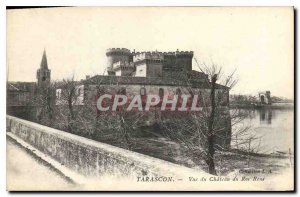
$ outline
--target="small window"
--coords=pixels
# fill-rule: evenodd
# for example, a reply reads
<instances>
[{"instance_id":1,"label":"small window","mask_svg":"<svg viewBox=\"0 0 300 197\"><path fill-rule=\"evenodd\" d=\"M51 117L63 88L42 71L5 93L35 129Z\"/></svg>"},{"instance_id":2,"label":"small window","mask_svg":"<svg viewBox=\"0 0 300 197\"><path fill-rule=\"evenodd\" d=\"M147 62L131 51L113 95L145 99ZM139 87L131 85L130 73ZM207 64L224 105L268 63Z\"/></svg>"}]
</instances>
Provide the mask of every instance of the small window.
<instances>
[{"instance_id":1,"label":"small window","mask_svg":"<svg viewBox=\"0 0 300 197\"><path fill-rule=\"evenodd\" d=\"M198 106L202 107L202 106L206 105L204 103L204 99L201 91L199 91L198 98L198 103L197 101Z\"/></svg>"},{"instance_id":2,"label":"small window","mask_svg":"<svg viewBox=\"0 0 300 197\"><path fill-rule=\"evenodd\" d=\"M218 91L217 94L217 101L220 102L221 102L222 98L222 95L220 91Z\"/></svg>"},{"instance_id":3,"label":"small window","mask_svg":"<svg viewBox=\"0 0 300 197\"><path fill-rule=\"evenodd\" d=\"M57 89L56 92L56 98L59 99L61 98L61 89Z\"/></svg>"},{"instance_id":4,"label":"small window","mask_svg":"<svg viewBox=\"0 0 300 197\"><path fill-rule=\"evenodd\" d=\"M145 89L144 87L140 89L140 94L141 96L145 96L146 94L146 87Z\"/></svg>"},{"instance_id":5,"label":"small window","mask_svg":"<svg viewBox=\"0 0 300 197\"><path fill-rule=\"evenodd\" d=\"M159 96L162 97L164 96L164 89L163 88L159 88Z\"/></svg>"}]
</instances>

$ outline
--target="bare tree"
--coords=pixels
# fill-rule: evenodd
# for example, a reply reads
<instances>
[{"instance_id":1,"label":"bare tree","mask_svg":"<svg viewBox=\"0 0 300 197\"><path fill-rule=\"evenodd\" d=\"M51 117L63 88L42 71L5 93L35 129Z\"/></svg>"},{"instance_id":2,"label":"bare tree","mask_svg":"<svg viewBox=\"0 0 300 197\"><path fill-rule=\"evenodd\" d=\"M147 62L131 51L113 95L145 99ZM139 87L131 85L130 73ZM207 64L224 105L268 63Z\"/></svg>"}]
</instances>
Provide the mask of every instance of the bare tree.
<instances>
[{"instance_id":1,"label":"bare tree","mask_svg":"<svg viewBox=\"0 0 300 197\"><path fill-rule=\"evenodd\" d=\"M189 149L194 160L204 160L210 174L217 175L215 161L215 155L216 151L228 151L231 147L232 136L234 136L236 141L235 146L239 149L239 145L245 143L245 138L242 142L240 139L244 137L248 137L247 139L251 139L245 134L250 130L246 127L239 127L232 131L232 127L242 121L247 115L247 114L239 110L230 112L229 105L229 90L238 82L235 76L235 72L233 72L227 76L224 76L221 67L213 63L209 65L202 63L201 65L195 60L200 70L207 75L207 79L203 82L202 90L195 88L189 88L190 94L195 95L197 94L200 98L200 103L202 110L198 112L188 112L185 117L178 119L163 120L161 124L166 136L179 142ZM187 79L189 87L193 87L193 83L191 79ZM252 140L256 139L254 136L250 136Z\"/></svg>"},{"instance_id":2,"label":"bare tree","mask_svg":"<svg viewBox=\"0 0 300 197\"><path fill-rule=\"evenodd\" d=\"M52 125L54 117L55 95L55 89L56 83L54 82L50 84L46 87L37 87L37 89L32 101L32 105L36 107L36 117L37 121L43 124L48 125Z\"/></svg>"},{"instance_id":3,"label":"bare tree","mask_svg":"<svg viewBox=\"0 0 300 197\"><path fill-rule=\"evenodd\" d=\"M142 120L145 114L141 112L133 112L127 111L125 107L118 107L116 111L109 110L104 112L98 111L97 114L97 119L96 123L97 125L97 129L95 129L95 134L102 135L100 136L104 139L117 141L118 145L130 150L134 149L134 138L132 137L132 133L137 130L142 123ZM101 84L101 80L96 82L97 86L97 96L92 100L96 100L100 96L104 94L110 94L127 95L126 91L127 87L126 85L119 86L115 84L122 84L125 80L130 80L129 77L123 76L121 77L116 77L116 81L113 83L105 85ZM110 107L111 107L112 102L111 100Z\"/></svg>"},{"instance_id":4,"label":"bare tree","mask_svg":"<svg viewBox=\"0 0 300 197\"><path fill-rule=\"evenodd\" d=\"M114 77L114 79L110 76L102 76L104 77L95 78L89 81L81 83L75 81L73 77L69 79L64 79L61 83L60 82L58 88L62 90L57 103L57 115L60 129L66 129L70 132L89 137L96 140L112 142L118 142L115 144L131 150L134 148L134 141L131 135L132 132L138 128L144 114L137 112L135 113L126 111L125 108L120 107L115 111L108 111L102 112L97 109L97 99L104 94L122 94L126 95L126 85L121 86L115 85L123 82L119 80L131 80L126 77ZM78 90L80 85L85 85L84 92L79 93ZM111 81L111 83L103 82L103 80ZM80 101L80 97L84 97L84 99ZM110 80L118 80L113 82Z\"/></svg>"},{"instance_id":5,"label":"bare tree","mask_svg":"<svg viewBox=\"0 0 300 197\"><path fill-rule=\"evenodd\" d=\"M57 89L61 92L57 92L56 105L58 110L56 115L60 118L57 119L60 120L60 124L59 122L61 128L66 129L70 132L74 132L75 130L73 126L76 121L77 114L73 106L77 106L79 104L78 101L80 94L78 91L78 82L74 80L74 76L71 76L73 77L67 79L63 79L61 82L57 83Z\"/></svg>"}]
</instances>

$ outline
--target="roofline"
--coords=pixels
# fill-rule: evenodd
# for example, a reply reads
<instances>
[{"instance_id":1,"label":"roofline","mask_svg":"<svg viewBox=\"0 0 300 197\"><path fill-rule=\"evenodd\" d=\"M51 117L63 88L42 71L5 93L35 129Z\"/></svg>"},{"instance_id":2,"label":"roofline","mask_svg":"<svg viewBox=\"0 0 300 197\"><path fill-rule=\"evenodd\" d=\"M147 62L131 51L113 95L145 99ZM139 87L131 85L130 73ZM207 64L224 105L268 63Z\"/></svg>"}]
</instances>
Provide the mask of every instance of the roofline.
<instances>
[{"instance_id":1,"label":"roofline","mask_svg":"<svg viewBox=\"0 0 300 197\"><path fill-rule=\"evenodd\" d=\"M181 84L172 83L168 83L162 84L158 82L160 80L169 79L170 81L170 78L151 77L140 77L122 76L118 76L100 75L96 75L88 79L82 80L81 83L86 84L84 83L89 83L89 82L95 85L100 85L96 82L98 81L92 81L98 77L102 77L113 78L113 77L120 78L133 78L148 79L152 79L155 81L150 83L148 82L150 81L146 81L136 82L136 81L128 83L125 83L121 81L120 82L116 81L110 81L110 83L104 82L106 83L102 83L104 85L119 85L117 84L124 85L151 85L170 86L180 86L187 87L200 88L202 87L198 87L192 84L187 84L190 82L184 82ZM229 90L227 89L231 89L229 87L221 85L222 84L215 84L217 85L216 89L221 89L223 88ZM203 85L207 85L206 82L198 82L201 83ZM159 79L156 83L155 79ZM208 89L210 88L206 88L204 89ZM100 84L101 85L101 82Z\"/></svg>"}]
</instances>

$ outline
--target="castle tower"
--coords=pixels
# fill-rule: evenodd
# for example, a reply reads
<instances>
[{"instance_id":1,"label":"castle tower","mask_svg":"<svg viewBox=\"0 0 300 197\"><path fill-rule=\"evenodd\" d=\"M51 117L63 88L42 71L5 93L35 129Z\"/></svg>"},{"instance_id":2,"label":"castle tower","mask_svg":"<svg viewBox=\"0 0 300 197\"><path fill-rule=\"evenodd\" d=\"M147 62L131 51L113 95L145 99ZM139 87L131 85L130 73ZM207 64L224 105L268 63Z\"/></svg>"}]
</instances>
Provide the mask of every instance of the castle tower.
<instances>
[{"instance_id":1,"label":"castle tower","mask_svg":"<svg viewBox=\"0 0 300 197\"><path fill-rule=\"evenodd\" d=\"M146 52L136 53L134 57L133 56L133 61L136 68L136 71L135 76L138 77L162 77L162 69L164 60L163 53L155 51L150 52L149 50L148 52Z\"/></svg>"},{"instance_id":2,"label":"castle tower","mask_svg":"<svg viewBox=\"0 0 300 197\"><path fill-rule=\"evenodd\" d=\"M121 62L125 64L129 64L131 59L132 59L132 55L130 51L131 50L129 50L125 48L109 48L106 53L107 59L107 69L108 75L115 75L115 73L113 70L113 64L117 62Z\"/></svg>"},{"instance_id":3,"label":"castle tower","mask_svg":"<svg viewBox=\"0 0 300 197\"><path fill-rule=\"evenodd\" d=\"M116 76L132 76L135 70L135 68L133 62L131 62L129 63L120 61L113 64L113 71L114 71Z\"/></svg>"},{"instance_id":4,"label":"castle tower","mask_svg":"<svg viewBox=\"0 0 300 197\"><path fill-rule=\"evenodd\" d=\"M38 87L48 87L50 85L51 75L51 70L49 69L48 68L46 53L46 51L44 50L40 67L37 72L37 83Z\"/></svg>"},{"instance_id":5,"label":"castle tower","mask_svg":"<svg viewBox=\"0 0 300 197\"><path fill-rule=\"evenodd\" d=\"M182 69L182 71L184 71L188 72L192 71L192 66L193 52L191 51L178 51L177 49L176 54L176 66Z\"/></svg>"}]
</instances>

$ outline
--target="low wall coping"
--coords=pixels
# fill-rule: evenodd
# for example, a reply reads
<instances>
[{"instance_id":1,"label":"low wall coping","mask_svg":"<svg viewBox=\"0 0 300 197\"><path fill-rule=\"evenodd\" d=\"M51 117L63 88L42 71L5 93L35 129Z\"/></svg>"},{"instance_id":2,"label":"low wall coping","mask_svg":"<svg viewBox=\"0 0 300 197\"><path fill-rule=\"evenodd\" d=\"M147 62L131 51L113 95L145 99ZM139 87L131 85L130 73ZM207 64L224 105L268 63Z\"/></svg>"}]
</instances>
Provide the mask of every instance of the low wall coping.
<instances>
[{"instance_id":1,"label":"low wall coping","mask_svg":"<svg viewBox=\"0 0 300 197\"><path fill-rule=\"evenodd\" d=\"M86 147L92 150L99 149L99 150L131 160L140 164L146 165L150 170L161 172L166 175L173 174L181 176L195 175L204 176L210 175L203 171L197 170L176 164L156 158L139 153L117 147L90 139L72 134L67 132L52 128L32 122L15 117L8 115L6 115L7 118L16 121L25 125L31 128L38 129L39 131L53 135L76 144L82 146Z\"/></svg>"}]
</instances>

